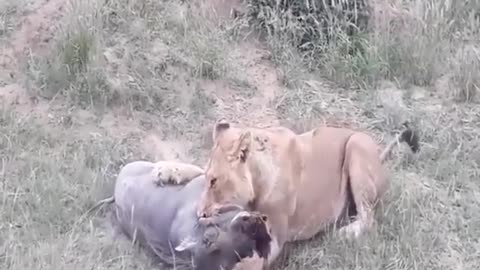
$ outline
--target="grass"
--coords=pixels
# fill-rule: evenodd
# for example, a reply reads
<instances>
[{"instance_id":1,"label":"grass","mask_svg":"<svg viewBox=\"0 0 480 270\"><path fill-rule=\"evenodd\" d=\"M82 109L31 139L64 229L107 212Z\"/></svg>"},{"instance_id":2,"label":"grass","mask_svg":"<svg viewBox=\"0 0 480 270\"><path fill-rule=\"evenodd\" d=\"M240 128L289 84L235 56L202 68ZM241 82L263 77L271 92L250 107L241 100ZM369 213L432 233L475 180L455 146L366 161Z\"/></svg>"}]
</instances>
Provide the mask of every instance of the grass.
<instances>
[{"instance_id":1,"label":"grass","mask_svg":"<svg viewBox=\"0 0 480 270\"><path fill-rule=\"evenodd\" d=\"M72 128L66 129L60 127L48 129L21 115L17 114L10 107L4 106L0 116L0 151L1 155L0 194L1 203L0 265L2 269L62 269L84 267L101 269L107 267L121 267L126 264L136 264L132 258L131 251L125 248L108 244L106 234L97 227L100 222L92 220L96 225L81 220L82 214L91 206L93 202L111 192L111 184L120 165L132 159L146 158L139 154L135 155L135 146L127 141L121 142L104 136L76 138L72 136ZM121 260L114 257L123 256Z\"/></svg>"},{"instance_id":2,"label":"grass","mask_svg":"<svg viewBox=\"0 0 480 270\"><path fill-rule=\"evenodd\" d=\"M300 132L325 122L367 130L379 141L388 141L403 121L408 120L421 132L421 152L415 156L402 144L387 164L390 186L383 209L378 209L375 229L355 243L341 241L332 234L292 245L278 262L278 269L475 269L480 266L479 194L480 154L480 110L476 104L480 77L478 46L473 41L478 40L478 16L473 1L391 1L391 7L376 3L377 21L351 36L343 21L329 17L330 31L315 42L305 46L299 23L278 10L268 9L270 32L265 34L249 10L262 1L248 0L247 16L228 23L217 23L205 19L208 8L201 2L137 0L79 1L73 0L66 5L64 17L56 23L56 34L48 54L32 52L26 72L29 94L38 98L40 105L26 109L24 103L14 106L3 102L0 109L0 269L152 269L150 261L142 251L132 247L128 241L112 240L110 222L103 214L84 218L83 213L99 199L111 194L113 181L121 165L133 160L153 158L169 152L163 148L156 153L154 144L145 139L152 132L166 142L173 142L175 150L186 152L185 160L203 161L206 153L201 144L215 118L226 115L233 118L254 115L250 110L234 116L234 110L218 111L217 101L226 97L239 103L260 97L263 89L251 90L256 87L245 71L249 64L258 67L260 61L274 61L280 74L282 90L268 107L274 109L278 119ZM242 42L248 42L243 30L252 31L254 25L272 57L243 64L231 51ZM0 14L1 39L10 38L16 29L12 22L22 20L16 1ZM216 82L236 90L231 92L208 88ZM69 119L67 125L58 119Z\"/></svg>"},{"instance_id":3,"label":"grass","mask_svg":"<svg viewBox=\"0 0 480 270\"><path fill-rule=\"evenodd\" d=\"M33 56L28 66L29 80L33 94L50 99L60 95L66 96L70 103L84 108L99 107L104 109L118 105L128 106L135 111L147 110L164 114L178 107L178 91L169 91L175 87L175 77L179 70L187 70L191 77L205 79L216 79L222 77L230 77L232 81L237 79L234 68L229 65L228 57L225 53L229 40L227 31L216 28L214 24L201 19L197 11L203 7L191 7L172 2L161 3L157 1L81 1L73 0L62 22L61 34L56 37L54 48L49 55Z\"/></svg>"},{"instance_id":4,"label":"grass","mask_svg":"<svg viewBox=\"0 0 480 270\"><path fill-rule=\"evenodd\" d=\"M371 15L366 29L360 15L357 23L347 16L333 16L337 12L330 6L325 7L322 1L313 0L305 1L292 1L290 6L274 6L272 1L250 0L247 18L261 31L265 32L266 40L273 52L275 61L286 76L286 85L291 87L293 83L302 81L307 73L318 74L336 82L340 87L375 88L379 80L385 79L399 82L403 87L418 86L433 86L438 79L447 74L455 78L445 96L463 101L471 101L479 90L478 69L472 68L479 65L478 46L472 45L480 36L478 29L480 22L476 1L460 2L444 0L440 1L407 1L397 0L383 3L372 1ZM345 1L349 3L359 2L358 7L345 9L345 13L350 12L361 14L367 12L360 1ZM310 5L315 12L309 13L306 3ZM356 24L356 31L352 31L352 24ZM469 55L467 61L464 55ZM304 66L299 71L298 66ZM328 26L324 27L325 20Z\"/></svg>"},{"instance_id":5,"label":"grass","mask_svg":"<svg viewBox=\"0 0 480 270\"><path fill-rule=\"evenodd\" d=\"M2 2L0 5L0 40L2 41L9 37L10 33L14 30L15 26L14 22L15 17L21 12L23 3L25 1L19 1L7 0Z\"/></svg>"},{"instance_id":6,"label":"grass","mask_svg":"<svg viewBox=\"0 0 480 270\"><path fill-rule=\"evenodd\" d=\"M62 26L55 38L55 45L48 55L44 57L38 56L32 56L27 69L28 78L32 83L31 92L44 98L53 99L59 95L64 95L71 103L78 104L83 107L105 105L112 103L114 96L114 92L109 86L101 65L101 48L102 44L101 32L102 22L98 3L94 1L70 1L67 6L66 15L62 22Z\"/></svg>"}]
</instances>

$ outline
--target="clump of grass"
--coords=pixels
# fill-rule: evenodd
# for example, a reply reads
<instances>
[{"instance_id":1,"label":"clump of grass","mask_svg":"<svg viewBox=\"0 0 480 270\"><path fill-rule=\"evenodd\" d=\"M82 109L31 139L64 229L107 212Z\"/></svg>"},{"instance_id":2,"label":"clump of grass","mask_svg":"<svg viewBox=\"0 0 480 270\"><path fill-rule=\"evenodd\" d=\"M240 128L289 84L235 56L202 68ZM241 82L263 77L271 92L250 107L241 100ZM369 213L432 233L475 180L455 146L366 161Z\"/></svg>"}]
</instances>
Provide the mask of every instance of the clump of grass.
<instances>
[{"instance_id":1,"label":"clump of grass","mask_svg":"<svg viewBox=\"0 0 480 270\"><path fill-rule=\"evenodd\" d=\"M377 21L369 42L377 49L373 55L380 61L385 62L388 66L383 76L389 79L397 79L405 85L413 84L423 86L429 86L442 75L450 72L448 63L455 62L459 51L466 45L465 40L478 39L480 35L473 30L478 27L480 21L475 21L475 2L462 2L441 0L443 1L415 1L407 3L400 1L393 7L383 6L378 6L378 12L383 11L384 15L377 14Z\"/></svg>"},{"instance_id":2,"label":"clump of grass","mask_svg":"<svg viewBox=\"0 0 480 270\"><path fill-rule=\"evenodd\" d=\"M477 96L480 91L480 47L476 47L468 45L458 50L457 56L451 63L452 70L453 76L452 80L454 85L454 92L450 94L462 101L473 101Z\"/></svg>"},{"instance_id":3,"label":"clump of grass","mask_svg":"<svg viewBox=\"0 0 480 270\"><path fill-rule=\"evenodd\" d=\"M229 75L229 70L228 45L228 37L225 31L219 28L217 24L205 18L203 14L205 14L206 4L199 1L192 1L176 8L180 8L184 11L179 13L178 19L170 17L172 23L174 23L179 31L179 44L180 50L177 51L178 57L182 59L190 66L191 74L196 77L214 80L222 78Z\"/></svg>"},{"instance_id":4,"label":"clump of grass","mask_svg":"<svg viewBox=\"0 0 480 270\"><path fill-rule=\"evenodd\" d=\"M43 97L51 99L58 95L63 95L71 102L84 107L100 105L104 106L114 101L115 95L106 80L101 63L101 57L102 28L99 3L92 1L80 1L72 0L63 22L59 27L51 53L45 56L32 56L28 68L29 77L35 84L31 90Z\"/></svg>"},{"instance_id":5,"label":"clump of grass","mask_svg":"<svg viewBox=\"0 0 480 270\"><path fill-rule=\"evenodd\" d=\"M302 80L295 78L309 71L316 70L321 66L326 70L334 68L347 68L344 62L363 54L363 50L360 35L368 23L368 6L366 1L351 0L342 2L337 5L333 2L326 2L317 0L301 1L282 1L278 2L266 0L250 0L248 4L247 18L250 24L263 33L274 53L274 60L282 66L292 66L288 63L297 58L304 67L304 71L299 67L299 63L295 63L294 68L284 71L285 81L289 87ZM362 71L356 71L359 67L354 67L352 72L362 73Z\"/></svg>"},{"instance_id":6,"label":"clump of grass","mask_svg":"<svg viewBox=\"0 0 480 270\"><path fill-rule=\"evenodd\" d=\"M19 15L20 11L23 6L23 0L16 1L12 0L5 0L0 3L0 40L4 38L9 36L9 35L15 27L15 17Z\"/></svg>"}]
</instances>

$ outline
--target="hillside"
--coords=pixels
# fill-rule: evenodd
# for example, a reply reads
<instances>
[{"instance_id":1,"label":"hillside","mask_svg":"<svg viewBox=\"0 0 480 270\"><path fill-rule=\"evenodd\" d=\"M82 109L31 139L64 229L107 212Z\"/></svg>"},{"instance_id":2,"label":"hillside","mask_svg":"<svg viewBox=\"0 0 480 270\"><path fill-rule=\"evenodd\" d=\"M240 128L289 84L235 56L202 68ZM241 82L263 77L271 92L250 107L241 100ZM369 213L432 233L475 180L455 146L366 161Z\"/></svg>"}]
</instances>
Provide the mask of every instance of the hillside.
<instances>
[{"instance_id":1,"label":"hillside","mask_svg":"<svg viewBox=\"0 0 480 270\"><path fill-rule=\"evenodd\" d=\"M211 131L214 121L221 117L240 123L262 126L282 124L300 132L321 124L348 126L367 131L383 144L392 138L403 122L408 121L421 133L421 151L414 156L404 144L397 148L388 164L390 188L383 209L377 212L375 230L355 243L345 243L330 235L292 246L279 261L278 269L472 269L480 267L480 183L480 109L478 95L480 84L479 13L475 3L443 1L372 0L371 30L369 37L356 39L338 34L332 46L313 43L311 51L300 51L287 39L299 31L296 24L279 17L269 26L275 33L268 36L248 25L248 17L231 18L232 7L241 12L259 8L264 1L229 1L79 0L4 0L0 5L0 103L0 269L150 269L150 260L112 229L107 211L87 217L82 214L98 200L110 195L118 168L127 162L140 159L164 159L185 161L203 166L211 143ZM355 42L363 44L357 53Z\"/></svg>"}]
</instances>

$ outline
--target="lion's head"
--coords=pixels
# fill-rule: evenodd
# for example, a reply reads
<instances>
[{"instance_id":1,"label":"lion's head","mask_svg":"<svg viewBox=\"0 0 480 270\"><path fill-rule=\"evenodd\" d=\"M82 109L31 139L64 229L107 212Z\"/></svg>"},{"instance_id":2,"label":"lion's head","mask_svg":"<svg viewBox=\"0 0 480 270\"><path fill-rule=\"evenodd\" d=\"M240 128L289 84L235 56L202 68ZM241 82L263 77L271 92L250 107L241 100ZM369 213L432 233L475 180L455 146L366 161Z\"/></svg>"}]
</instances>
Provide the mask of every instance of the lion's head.
<instances>
[{"instance_id":1,"label":"lion's head","mask_svg":"<svg viewBox=\"0 0 480 270\"><path fill-rule=\"evenodd\" d=\"M254 190L252 180L252 175L247 160L250 154L251 137L251 132L247 130L231 127L229 123L224 121L218 121L215 126L212 134L214 145L205 172L207 182L199 204L197 213L200 218L207 218L216 214L223 206L235 204L245 209L254 199Z\"/></svg>"}]
</instances>

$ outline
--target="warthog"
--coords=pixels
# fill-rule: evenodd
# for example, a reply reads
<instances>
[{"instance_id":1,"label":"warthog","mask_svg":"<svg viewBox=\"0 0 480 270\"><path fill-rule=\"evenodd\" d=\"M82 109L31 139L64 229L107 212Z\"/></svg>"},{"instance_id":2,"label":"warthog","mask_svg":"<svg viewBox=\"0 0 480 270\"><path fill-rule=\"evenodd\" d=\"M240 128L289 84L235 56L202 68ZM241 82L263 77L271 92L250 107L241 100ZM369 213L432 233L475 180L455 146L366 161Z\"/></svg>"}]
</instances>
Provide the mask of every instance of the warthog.
<instances>
[{"instance_id":1,"label":"warthog","mask_svg":"<svg viewBox=\"0 0 480 270\"><path fill-rule=\"evenodd\" d=\"M266 217L258 212L247 212L238 207L230 206L221 210L211 219L206 223L199 223L196 213L197 205L205 184L204 174L199 174L185 185L162 185L169 180L158 180L157 177L173 178L172 172L178 175L191 175L192 165L172 162L161 162L155 163L144 161L135 161L124 166L118 175L115 187L114 196L101 201L96 205L90 211L105 203L115 202L115 217L121 230L129 237L154 254L163 262L170 265L175 265L176 269L196 269L200 270L235 269L261 269L263 265L258 265L258 259L248 260L249 257L258 256L264 261L268 257L271 240ZM252 262L256 265L248 265Z\"/></svg>"}]
</instances>

